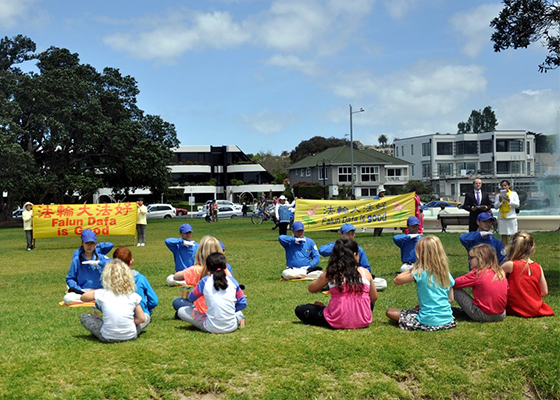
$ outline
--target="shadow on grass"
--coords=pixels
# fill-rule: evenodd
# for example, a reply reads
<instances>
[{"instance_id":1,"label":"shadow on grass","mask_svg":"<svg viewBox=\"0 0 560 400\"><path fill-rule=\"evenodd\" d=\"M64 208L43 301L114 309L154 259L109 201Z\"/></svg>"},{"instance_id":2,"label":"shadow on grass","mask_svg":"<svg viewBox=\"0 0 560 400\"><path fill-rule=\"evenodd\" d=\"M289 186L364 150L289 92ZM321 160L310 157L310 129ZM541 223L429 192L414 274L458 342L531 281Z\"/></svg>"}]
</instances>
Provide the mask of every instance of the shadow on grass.
<instances>
[{"instance_id":1,"label":"shadow on grass","mask_svg":"<svg viewBox=\"0 0 560 400\"><path fill-rule=\"evenodd\" d=\"M548 269L545 273L545 278L546 278L549 290L549 296L550 294L559 295L560 293L560 270L558 269Z\"/></svg>"}]
</instances>

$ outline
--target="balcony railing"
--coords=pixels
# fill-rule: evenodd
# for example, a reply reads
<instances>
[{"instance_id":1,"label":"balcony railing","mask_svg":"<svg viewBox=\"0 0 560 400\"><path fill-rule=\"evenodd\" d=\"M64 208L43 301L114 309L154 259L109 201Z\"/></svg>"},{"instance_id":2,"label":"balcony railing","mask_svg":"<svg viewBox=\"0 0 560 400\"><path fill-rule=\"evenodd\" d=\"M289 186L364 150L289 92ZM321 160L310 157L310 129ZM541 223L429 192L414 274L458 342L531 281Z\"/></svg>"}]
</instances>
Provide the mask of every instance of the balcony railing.
<instances>
[{"instance_id":1,"label":"balcony railing","mask_svg":"<svg viewBox=\"0 0 560 400\"><path fill-rule=\"evenodd\" d=\"M408 176L386 176L386 183L404 183L408 182L409 178Z\"/></svg>"}]
</instances>

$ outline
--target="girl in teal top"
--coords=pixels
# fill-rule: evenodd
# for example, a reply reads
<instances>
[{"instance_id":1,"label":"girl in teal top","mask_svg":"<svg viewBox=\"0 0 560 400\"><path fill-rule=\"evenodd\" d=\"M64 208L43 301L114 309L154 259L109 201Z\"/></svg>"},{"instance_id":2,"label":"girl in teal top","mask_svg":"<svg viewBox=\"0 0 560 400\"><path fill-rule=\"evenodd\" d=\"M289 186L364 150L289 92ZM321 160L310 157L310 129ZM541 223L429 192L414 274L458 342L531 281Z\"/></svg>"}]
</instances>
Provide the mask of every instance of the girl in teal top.
<instances>
[{"instance_id":1,"label":"girl in teal top","mask_svg":"<svg viewBox=\"0 0 560 400\"><path fill-rule=\"evenodd\" d=\"M451 306L453 299L453 290L454 280L449 271L448 261L441 242L437 236L425 236L416 245L417 260L412 269L398 275L393 281L397 285L416 282L417 295L419 305L413 309L403 310L390 307L386 312L387 317L398 323L400 328L406 330L421 330L430 331L454 328L456 324L453 317Z\"/></svg>"}]
</instances>

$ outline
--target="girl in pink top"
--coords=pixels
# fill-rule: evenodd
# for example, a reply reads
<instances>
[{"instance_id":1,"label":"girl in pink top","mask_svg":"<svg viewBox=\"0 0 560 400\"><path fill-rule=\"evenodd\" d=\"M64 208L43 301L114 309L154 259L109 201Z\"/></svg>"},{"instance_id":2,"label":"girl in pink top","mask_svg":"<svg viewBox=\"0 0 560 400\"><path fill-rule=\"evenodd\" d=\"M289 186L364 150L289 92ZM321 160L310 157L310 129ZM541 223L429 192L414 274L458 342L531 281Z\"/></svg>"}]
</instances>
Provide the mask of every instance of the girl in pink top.
<instances>
[{"instance_id":1,"label":"girl in pink top","mask_svg":"<svg viewBox=\"0 0 560 400\"><path fill-rule=\"evenodd\" d=\"M489 322L502 321L506 315L505 310L507 301L508 283L505 273L499 265L495 249L489 245L485 244L481 244L472 248L469 253L469 260L471 271L467 274L459 277L455 279L455 283L453 288L455 300L471 320L478 322ZM472 287L472 292L474 299L462 289L467 287Z\"/></svg>"},{"instance_id":2,"label":"girl in pink top","mask_svg":"<svg viewBox=\"0 0 560 400\"><path fill-rule=\"evenodd\" d=\"M503 270L508 274L509 290L508 295L507 314L526 318L533 317L551 316L555 314L550 306L541 299L548 295L548 287L542 267L530 258L535 249L534 239L530 233L523 231L513 235L511 244L508 250L507 261L502 266Z\"/></svg>"},{"instance_id":3,"label":"girl in pink top","mask_svg":"<svg viewBox=\"0 0 560 400\"><path fill-rule=\"evenodd\" d=\"M295 315L303 322L307 324L328 327L336 329L348 329L365 328L371 323L373 306L378 297L377 291L370 273L364 268L358 266L359 254L359 249L356 242L347 238L341 238L336 241L327 269L314 281L310 284L308 290L312 293L320 292L327 284L331 295L331 300L327 306L320 302L296 306Z\"/></svg>"}]
</instances>

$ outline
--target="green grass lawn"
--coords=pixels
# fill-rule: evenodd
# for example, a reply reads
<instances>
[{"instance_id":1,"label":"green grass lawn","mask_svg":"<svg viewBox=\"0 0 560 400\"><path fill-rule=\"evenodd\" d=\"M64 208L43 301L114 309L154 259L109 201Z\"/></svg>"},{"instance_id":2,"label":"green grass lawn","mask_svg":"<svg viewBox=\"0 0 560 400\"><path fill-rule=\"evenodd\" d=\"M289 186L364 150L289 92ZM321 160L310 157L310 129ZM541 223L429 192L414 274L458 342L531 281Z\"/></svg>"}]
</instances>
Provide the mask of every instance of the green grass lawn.
<instances>
[{"instance_id":1,"label":"green grass lawn","mask_svg":"<svg viewBox=\"0 0 560 400\"><path fill-rule=\"evenodd\" d=\"M558 316L535 319L506 318L504 322L483 324L460 321L454 330L435 332L405 332L390 323L384 314L387 307L411 308L417 304L414 284L396 287L391 281L401 264L398 248L392 243L393 229L385 229L382 238L359 232L356 239L366 252L375 274L389 281L388 289L381 293L373 314L373 322L367 330L337 331L302 325L292 312L297 304L328 300L324 294L310 294L307 289L308 282L280 282L279 278L285 264L284 252L270 223L255 227L249 220L229 220L210 225L202 220L192 220L195 241L208 233L225 242L227 257L239 282L245 284L248 306L245 312L247 327L230 334L210 335L193 329L183 321L175 320L171 303L181 289L166 287L165 277L174 271L172 255L164 245L164 238L176 236L183 220L149 221L146 247L135 247L134 238L116 236L104 239L131 248L138 269L148 278L160 298L150 326L138 340L115 344L101 344L80 325L80 315L91 309L59 307L65 288L65 279L72 251L79 246L79 238L37 240L37 250L25 252L25 237L22 228L0 228L0 398L147 398L166 399L263 398L267 399L334 398L458 398L540 398L560 398L560 320ZM560 234L556 232L535 233L537 248L534 258L544 267L550 291L547 301L558 314L560 309ZM449 257L452 275L458 276L467 272L467 254L458 241L459 233L439 234ZM337 233L318 232L308 234L319 246L335 239Z\"/></svg>"}]
</instances>

